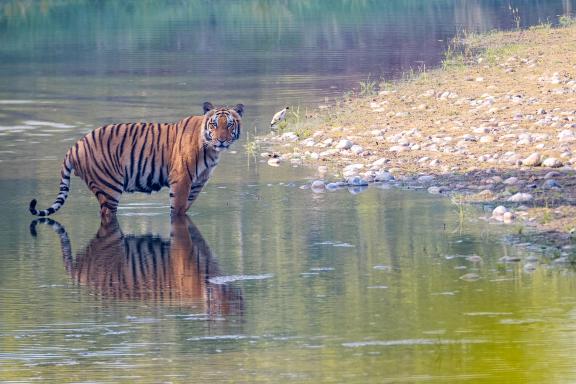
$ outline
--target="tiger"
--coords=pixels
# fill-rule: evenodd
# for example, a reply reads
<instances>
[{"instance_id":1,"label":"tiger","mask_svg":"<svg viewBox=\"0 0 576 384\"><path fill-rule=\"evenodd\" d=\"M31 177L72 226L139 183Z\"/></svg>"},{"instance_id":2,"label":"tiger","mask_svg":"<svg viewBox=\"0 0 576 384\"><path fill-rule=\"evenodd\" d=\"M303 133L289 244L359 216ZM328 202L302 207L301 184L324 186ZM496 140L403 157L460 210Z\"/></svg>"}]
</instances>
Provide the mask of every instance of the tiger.
<instances>
[{"instance_id":1,"label":"tiger","mask_svg":"<svg viewBox=\"0 0 576 384\"><path fill-rule=\"evenodd\" d=\"M76 142L66 153L61 169L60 189L55 201L48 209L36 210L37 200L30 201L29 210L35 216L48 216L59 210L64 204L68 196L72 171L85 182L100 204L100 216L102 221L108 221L115 216L122 192L138 192L151 193L165 187L170 187L170 211L172 216L178 216L186 213L205 185L219 161L220 154L240 137L241 121L244 111L244 104L238 104L233 107L217 107L207 101L203 105L203 115L192 115L174 123L127 123L106 125L95 129Z\"/></svg>"},{"instance_id":2,"label":"tiger","mask_svg":"<svg viewBox=\"0 0 576 384\"><path fill-rule=\"evenodd\" d=\"M81 250L73 254L71 242L65 227L56 221L46 217L33 220L30 225L30 233L36 238L39 224L48 225L59 236L64 266L74 283L84 287L98 298L109 300L135 300L179 307L199 307L211 319L227 315L242 315L244 306L242 289L231 284L219 284L212 282L212 278L222 275L217 259L199 230L187 215L172 217L169 239L153 234L136 235L123 233L117 219L102 223L92 240Z\"/></svg>"}]
</instances>

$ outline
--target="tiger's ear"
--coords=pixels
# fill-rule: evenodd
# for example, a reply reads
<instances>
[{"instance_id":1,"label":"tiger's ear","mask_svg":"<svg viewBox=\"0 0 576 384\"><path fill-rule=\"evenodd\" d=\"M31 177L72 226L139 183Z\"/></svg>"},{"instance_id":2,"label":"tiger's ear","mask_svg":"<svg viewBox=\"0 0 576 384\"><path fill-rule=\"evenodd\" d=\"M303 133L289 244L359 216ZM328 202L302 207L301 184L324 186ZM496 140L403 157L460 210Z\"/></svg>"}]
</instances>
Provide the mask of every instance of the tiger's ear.
<instances>
[{"instance_id":1,"label":"tiger's ear","mask_svg":"<svg viewBox=\"0 0 576 384\"><path fill-rule=\"evenodd\" d=\"M242 104L238 104L233 108L234 112L235 110L242 118L244 110L244 105Z\"/></svg>"},{"instance_id":2,"label":"tiger's ear","mask_svg":"<svg viewBox=\"0 0 576 384\"><path fill-rule=\"evenodd\" d=\"M203 110L204 114L205 114L214 108L213 104L209 102L204 102L203 105Z\"/></svg>"}]
</instances>

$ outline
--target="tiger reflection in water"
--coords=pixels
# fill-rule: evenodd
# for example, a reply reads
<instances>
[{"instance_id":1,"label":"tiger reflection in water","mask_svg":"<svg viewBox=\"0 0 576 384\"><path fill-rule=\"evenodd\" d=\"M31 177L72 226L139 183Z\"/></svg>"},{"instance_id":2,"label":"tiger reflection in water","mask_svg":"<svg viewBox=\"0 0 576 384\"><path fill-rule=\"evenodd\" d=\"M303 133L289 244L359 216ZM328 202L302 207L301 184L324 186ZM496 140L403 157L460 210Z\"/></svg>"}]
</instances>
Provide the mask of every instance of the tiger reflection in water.
<instances>
[{"instance_id":1,"label":"tiger reflection in water","mask_svg":"<svg viewBox=\"0 0 576 384\"><path fill-rule=\"evenodd\" d=\"M137 299L184 307L195 307L202 310L212 318L224 315L241 315L243 310L243 300L240 288L225 284L211 284L210 279L220 275L218 264L208 245L197 228L186 215L172 218L170 241L151 234L137 236L123 234L117 219L101 225L96 235L85 248L73 257L70 241L64 227L52 219L42 218L32 221L30 225L31 235L36 236L38 223L48 224L60 237L62 252L66 269L76 283L89 287L94 293L103 297L118 299Z\"/></svg>"}]
</instances>

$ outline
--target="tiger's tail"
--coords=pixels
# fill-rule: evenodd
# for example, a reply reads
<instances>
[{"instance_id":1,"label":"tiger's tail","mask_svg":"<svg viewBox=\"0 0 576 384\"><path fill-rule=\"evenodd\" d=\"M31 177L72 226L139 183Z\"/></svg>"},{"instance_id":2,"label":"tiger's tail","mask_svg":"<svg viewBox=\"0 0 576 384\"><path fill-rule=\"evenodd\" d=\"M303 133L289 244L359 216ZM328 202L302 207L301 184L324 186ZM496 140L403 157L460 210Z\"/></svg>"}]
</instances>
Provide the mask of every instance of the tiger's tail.
<instances>
[{"instance_id":1,"label":"tiger's tail","mask_svg":"<svg viewBox=\"0 0 576 384\"><path fill-rule=\"evenodd\" d=\"M38 200L34 199L30 202L29 209L32 215L44 217L51 215L60 209L64 204L68 196L70 183L70 176L74 168L70 160L71 152L69 150L65 157L61 170L61 176L60 189L55 201L49 208L42 210L36 210L37 201Z\"/></svg>"}]
</instances>

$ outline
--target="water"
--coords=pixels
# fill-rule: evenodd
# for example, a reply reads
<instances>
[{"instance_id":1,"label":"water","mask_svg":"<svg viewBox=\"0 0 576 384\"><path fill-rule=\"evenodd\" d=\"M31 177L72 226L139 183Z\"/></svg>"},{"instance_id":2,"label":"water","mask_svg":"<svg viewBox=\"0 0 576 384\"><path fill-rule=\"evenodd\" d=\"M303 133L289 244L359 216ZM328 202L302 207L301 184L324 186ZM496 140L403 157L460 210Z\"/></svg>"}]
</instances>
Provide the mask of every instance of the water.
<instances>
[{"instance_id":1,"label":"water","mask_svg":"<svg viewBox=\"0 0 576 384\"><path fill-rule=\"evenodd\" d=\"M314 170L285 166L275 169L248 156L244 148L246 136L229 151L190 213L190 221L169 222L167 190L153 195L124 195L116 225L100 229L97 202L78 178L73 178L70 197L53 222L32 222L26 206L33 197L45 206L56 196L61 159L67 148L83 134L104 123L126 121L172 121L200 111L202 102L246 104L245 133L265 133L272 113L288 103L312 107L332 101L367 78L394 78L412 67L438 65L443 47L459 28L481 31L515 26L506 1L324 1L150 2L3 1L0 5L0 192L3 219L0 223L0 381L7 382L324 382L377 383L396 382L574 382L576 280L572 268L554 263L540 253L502 244L502 233L514 230L476 220L482 210L470 210L462 223L457 209L448 200L417 192L372 187L357 196L344 191L321 195L298 188L314 176ZM574 1L516 1L522 25L526 26L573 11ZM503 256L519 257L521 262L504 264L498 261Z\"/></svg>"}]
</instances>

